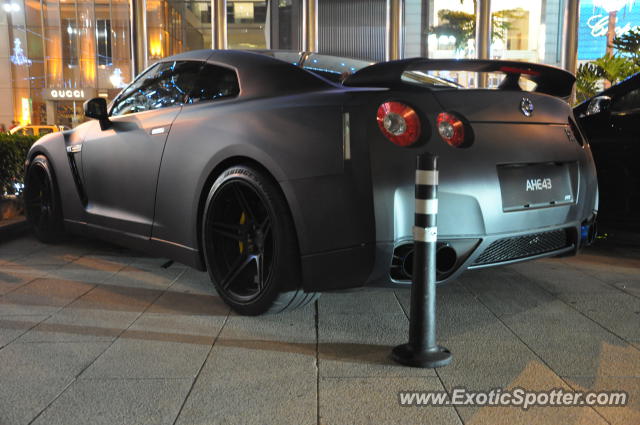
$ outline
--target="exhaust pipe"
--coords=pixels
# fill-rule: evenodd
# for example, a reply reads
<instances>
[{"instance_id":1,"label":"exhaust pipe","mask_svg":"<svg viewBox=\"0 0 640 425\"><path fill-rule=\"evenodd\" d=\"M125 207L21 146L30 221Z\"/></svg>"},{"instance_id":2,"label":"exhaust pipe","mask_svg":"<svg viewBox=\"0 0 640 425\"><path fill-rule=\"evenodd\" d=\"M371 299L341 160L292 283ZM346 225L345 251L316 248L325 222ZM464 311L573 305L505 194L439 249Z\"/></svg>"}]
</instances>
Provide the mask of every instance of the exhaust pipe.
<instances>
[{"instance_id":1,"label":"exhaust pipe","mask_svg":"<svg viewBox=\"0 0 640 425\"><path fill-rule=\"evenodd\" d=\"M454 268L457 262L457 252L448 244L444 243L437 248L436 255L436 269L438 273L445 274L451 272Z\"/></svg>"},{"instance_id":2,"label":"exhaust pipe","mask_svg":"<svg viewBox=\"0 0 640 425\"><path fill-rule=\"evenodd\" d=\"M457 262L457 253L448 243L438 243L436 254L436 272L441 275L451 272L454 268ZM410 249L405 253L403 258L401 258L401 271L404 277L408 280L412 279L414 255L414 250Z\"/></svg>"}]
</instances>

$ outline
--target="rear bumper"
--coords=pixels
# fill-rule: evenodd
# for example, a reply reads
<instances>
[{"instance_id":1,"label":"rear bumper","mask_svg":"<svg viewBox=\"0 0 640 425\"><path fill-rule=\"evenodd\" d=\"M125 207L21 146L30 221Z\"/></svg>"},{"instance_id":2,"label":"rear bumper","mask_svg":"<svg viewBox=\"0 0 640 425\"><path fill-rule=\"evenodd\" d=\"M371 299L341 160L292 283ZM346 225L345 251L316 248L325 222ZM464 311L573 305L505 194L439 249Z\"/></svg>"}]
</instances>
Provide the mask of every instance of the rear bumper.
<instances>
[{"instance_id":1,"label":"rear bumper","mask_svg":"<svg viewBox=\"0 0 640 425\"><path fill-rule=\"evenodd\" d=\"M454 264L445 263L445 270L440 270L441 265L438 258L437 282L442 283L455 279L466 270L477 269L499 266L548 257L576 255L588 242L587 238L583 237L583 226L593 225L588 220L578 223L570 223L560 226L526 230L526 231L504 234L487 235L480 238L467 238L461 239L447 238L439 239L438 246L455 247L456 255ZM394 286L411 284L410 276L398 275L398 266L401 266L399 254L404 246L412 248L412 241L406 240L398 244L394 243L377 243L376 248L376 258L374 271L365 283L369 286Z\"/></svg>"},{"instance_id":2,"label":"rear bumper","mask_svg":"<svg viewBox=\"0 0 640 425\"><path fill-rule=\"evenodd\" d=\"M455 262L449 261L444 270L439 270L438 280L442 282L453 279L466 269L488 267L544 257L576 254L582 246L582 226L593 218L597 209L597 177L589 145L581 145L567 136L566 126L557 124L485 123L472 123L475 136L475 143L467 149L453 149L434 137L423 147L416 149L400 149L382 139L371 143L371 158L376 231L376 251L375 268L367 280L368 284L411 281L393 274L401 260L403 246L411 246L414 220L414 191L415 159L417 154L427 150L438 155L439 174L437 227L440 248L452 248L456 253ZM505 166L539 165L537 164L566 164L573 197L573 202L515 209L504 203L499 172ZM540 177L549 177L542 170Z\"/></svg>"},{"instance_id":3,"label":"rear bumper","mask_svg":"<svg viewBox=\"0 0 640 425\"><path fill-rule=\"evenodd\" d=\"M486 235L480 238L440 238L438 244L456 248L455 263L444 273L439 271L437 275L438 283L443 283L455 279L466 270L498 266L548 257L576 255L585 246L589 243L589 231L593 224L593 216L582 221L562 225L505 234ZM413 248L413 242L408 239L396 243L390 242L365 243L353 247L305 256L302 257L305 289L309 291L318 291L342 289L364 286L393 287L411 285L411 278L394 276L394 263L398 258L397 252L404 247Z\"/></svg>"}]
</instances>

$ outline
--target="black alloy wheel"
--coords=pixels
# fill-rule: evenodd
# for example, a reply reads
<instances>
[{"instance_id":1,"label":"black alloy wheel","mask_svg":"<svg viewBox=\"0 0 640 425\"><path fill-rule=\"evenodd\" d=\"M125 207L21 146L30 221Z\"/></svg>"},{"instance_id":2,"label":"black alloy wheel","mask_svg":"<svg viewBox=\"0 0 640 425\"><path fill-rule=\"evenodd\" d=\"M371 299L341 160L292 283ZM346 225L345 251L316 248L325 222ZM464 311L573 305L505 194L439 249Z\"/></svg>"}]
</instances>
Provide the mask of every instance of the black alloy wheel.
<instances>
[{"instance_id":1,"label":"black alloy wheel","mask_svg":"<svg viewBox=\"0 0 640 425\"><path fill-rule=\"evenodd\" d=\"M272 271L274 250L274 240L271 227L272 219L264 201L253 187L242 180L229 180L219 187L213 199L214 208L211 219L207 221L208 232L212 233L211 247L217 254L213 260L215 264L216 280L220 288L230 298L238 302L249 302L257 297L265 290L267 282Z\"/></svg>"},{"instance_id":2,"label":"black alloy wheel","mask_svg":"<svg viewBox=\"0 0 640 425\"><path fill-rule=\"evenodd\" d=\"M203 244L206 264L211 278L219 294L228 305L241 314L254 315L299 307L315 299L315 293L304 293L300 287L300 261L296 237L291 216L283 196L273 180L261 171L248 166L237 166L227 170L214 182L207 199L203 224Z\"/></svg>"},{"instance_id":3,"label":"black alloy wheel","mask_svg":"<svg viewBox=\"0 0 640 425\"><path fill-rule=\"evenodd\" d=\"M47 243L51 243L59 241L63 235L63 226L59 198L53 175L48 161L46 157L42 155L38 155L31 162L27 171L25 182L25 211L27 219L38 239Z\"/></svg>"}]
</instances>

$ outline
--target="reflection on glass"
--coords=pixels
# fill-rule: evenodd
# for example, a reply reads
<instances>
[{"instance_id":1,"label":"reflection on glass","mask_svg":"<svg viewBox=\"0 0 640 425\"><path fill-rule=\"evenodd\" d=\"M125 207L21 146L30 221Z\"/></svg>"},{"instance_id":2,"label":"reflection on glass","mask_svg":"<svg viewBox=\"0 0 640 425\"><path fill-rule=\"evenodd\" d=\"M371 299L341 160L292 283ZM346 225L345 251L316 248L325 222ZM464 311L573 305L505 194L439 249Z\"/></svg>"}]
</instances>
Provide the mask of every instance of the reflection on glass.
<instances>
[{"instance_id":1,"label":"reflection on glass","mask_svg":"<svg viewBox=\"0 0 640 425\"><path fill-rule=\"evenodd\" d=\"M187 100L200 69L200 63L193 61L186 61L182 62L165 62L157 64L140 77L121 94L116 101L111 113L116 116L162 108L181 105Z\"/></svg>"},{"instance_id":2,"label":"reflection on glass","mask_svg":"<svg viewBox=\"0 0 640 425\"><path fill-rule=\"evenodd\" d=\"M111 21L108 19L98 19L97 22L96 29L98 57L98 65L107 66L112 64L111 47Z\"/></svg>"},{"instance_id":3,"label":"reflection on glass","mask_svg":"<svg viewBox=\"0 0 640 425\"><path fill-rule=\"evenodd\" d=\"M491 15L492 31L490 57L494 59L517 60L558 65L560 60L562 2L558 0L491 0ZM429 58L476 58L475 28L476 2L472 0L451 1L447 0L429 0L430 9L429 20L422 33L427 37L428 54ZM436 72L435 76L469 87L477 87L477 73L461 72ZM488 77L489 87L497 87L503 79L502 74L490 74ZM531 83L527 80L520 83L523 88L530 88ZM406 48L416 50L414 45L407 45ZM414 30L409 26L409 32Z\"/></svg>"},{"instance_id":4,"label":"reflection on glass","mask_svg":"<svg viewBox=\"0 0 640 425\"><path fill-rule=\"evenodd\" d=\"M14 64L0 65L0 75L11 77L12 100L4 103L11 105L13 120L36 125L55 124L70 126L83 122L82 102L88 98L100 94L108 98L114 98L123 83L129 82L131 77L130 15L129 0L69 0L13 1L20 4L20 11L13 12L7 21L7 29L11 37L18 38L25 59L22 65ZM61 99L51 95L52 90L73 90L77 93L83 93L83 98ZM120 75L117 88L109 78L117 68ZM0 115L7 116L1 104Z\"/></svg>"},{"instance_id":5,"label":"reflection on glass","mask_svg":"<svg viewBox=\"0 0 640 425\"><path fill-rule=\"evenodd\" d=\"M490 57L494 59L520 60L547 63L558 65L559 58L557 53L561 32L561 0L492 0L491 7L492 36ZM429 58L476 58L475 31L475 20L476 2L472 0L465 0L453 2L448 0L430 0L431 11L427 29ZM547 48L552 48L554 52L547 52Z\"/></svg>"},{"instance_id":6,"label":"reflection on glass","mask_svg":"<svg viewBox=\"0 0 640 425\"><path fill-rule=\"evenodd\" d=\"M546 26L542 18L542 0L493 0L492 5L492 14L500 30L494 37L491 48L492 57L502 59L511 59L535 62L544 62L545 58L544 53L546 34Z\"/></svg>"},{"instance_id":7,"label":"reflection on glass","mask_svg":"<svg viewBox=\"0 0 640 425\"><path fill-rule=\"evenodd\" d=\"M428 28L428 39L429 57L434 58L470 58L476 56L475 45L475 2L471 0L456 1L454 2L446 0L432 0L432 8L433 12L430 17Z\"/></svg>"},{"instance_id":8,"label":"reflection on glass","mask_svg":"<svg viewBox=\"0 0 640 425\"><path fill-rule=\"evenodd\" d=\"M268 47L267 41L270 37L267 24L268 8L269 2L265 1L247 0L236 1L230 0L227 4L228 47L232 49L263 49Z\"/></svg>"},{"instance_id":9,"label":"reflection on glass","mask_svg":"<svg viewBox=\"0 0 640 425\"><path fill-rule=\"evenodd\" d=\"M153 63L161 58L187 51L207 48L211 48L211 2L207 0L201 1L147 0L147 28L149 63Z\"/></svg>"}]
</instances>

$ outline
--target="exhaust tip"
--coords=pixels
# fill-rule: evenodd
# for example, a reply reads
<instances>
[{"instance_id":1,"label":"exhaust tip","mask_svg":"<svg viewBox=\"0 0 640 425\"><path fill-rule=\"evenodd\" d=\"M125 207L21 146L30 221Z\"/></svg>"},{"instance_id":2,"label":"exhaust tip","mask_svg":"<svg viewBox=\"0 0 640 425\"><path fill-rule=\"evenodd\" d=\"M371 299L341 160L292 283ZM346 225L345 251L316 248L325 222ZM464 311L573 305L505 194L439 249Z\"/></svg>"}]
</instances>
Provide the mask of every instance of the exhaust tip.
<instances>
[{"instance_id":1,"label":"exhaust tip","mask_svg":"<svg viewBox=\"0 0 640 425\"><path fill-rule=\"evenodd\" d=\"M456 252L449 244L444 244L437 248L436 255L436 269L438 273L445 274L451 272L454 268L457 262L458 257Z\"/></svg>"},{"instance_id":2,"label":"exhaust tip","mask_svg":"<svg viewBox=\"0 0 640 425\"><path fill-rule=\"evenodd\" d=\"M414 251L412 248L405 256L402 261L401 269L402 273L405 277L405 278L410 279L412 278L413 271L413 267Z\"/></svg>"},{"instance_id":3,"label":"exhaust tip","mask_svg":"<svg viewBox=\"0 0 640 425\"><path fill-rule=\"evenodd\" d=\"M439 243L436 252L436 272L440 275L445 275L453 271L457 263L458 257L457 253L453 247L446 243ZM398 270L400 276L391 276L398 279L398 277L402 280L411 280L413 275L414 255L414 250L412 245L408 244L401 247L404 249L398 249L396 253L396 257L399 261L398 268L395 270Z\"/></svg>"}]
</instances>

